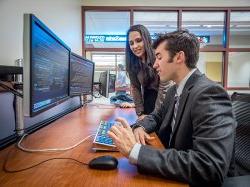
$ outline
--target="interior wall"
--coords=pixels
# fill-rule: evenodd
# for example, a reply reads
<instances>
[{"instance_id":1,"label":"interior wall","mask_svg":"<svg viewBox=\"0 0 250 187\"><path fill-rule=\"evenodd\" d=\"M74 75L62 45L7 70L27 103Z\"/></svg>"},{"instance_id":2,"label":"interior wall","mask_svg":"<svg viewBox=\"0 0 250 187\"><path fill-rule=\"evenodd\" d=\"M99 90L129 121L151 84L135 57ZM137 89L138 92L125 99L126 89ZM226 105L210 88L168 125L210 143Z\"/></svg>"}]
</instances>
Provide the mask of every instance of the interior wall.
<instances>
[{"instance_id":1,"label":"interior wall","mask_svg":"<svg viewBox=\"0 0 250 187\"><path fill-rule=\"evenodd\" d=\"M82 54L81 33L81 0L0 0L0 5L0 65L15 65L14 61L19 58L23 58L23 13L33 13L43 22L60 38L72 49L72 51L80 55Z\"/></svg>"},{"instance_id":2,"label":"interior wall","mask_svg":"<svg viewBox=\"0 0 250 187\"><path fill-rule=\"evenodd\" d=\"M183 7L188 6L199 7L203 6L220 7L230 7L248 6L250 5L250 1L248 0L236 0L238 1L232 0L214 0L210 1L192 0L185 1L181 0L153 0L155 1L149 0L122 0L82 0L82 5L85 6L171 6L175 7L176 6Z\"/></svg>"},{"instance_id":3,"label":"interior wall","mask_svg":"<svg viewBox=\"0 0 250 187\"><path fill-rule=\"evenodd\" d=\"M230 76L228 76L228 85L232 87L245 87L250 86L250 64L249 55L245 55L242 51L242 53L234 53L229 60L229 64L228 71Z\"/></svg>"},{"instance_id":4,"label":"interior wall","mask_svg":"<svg viewBox=\"0 0 250 187\"><path fill-rule=\"evenodd\" d=\"M222 53L218 52L200 52L199 56L199 60L198 61L197 66L202 73L206 73L206 63L209 62L222 62Z\"/></svg>"}]
</instances>

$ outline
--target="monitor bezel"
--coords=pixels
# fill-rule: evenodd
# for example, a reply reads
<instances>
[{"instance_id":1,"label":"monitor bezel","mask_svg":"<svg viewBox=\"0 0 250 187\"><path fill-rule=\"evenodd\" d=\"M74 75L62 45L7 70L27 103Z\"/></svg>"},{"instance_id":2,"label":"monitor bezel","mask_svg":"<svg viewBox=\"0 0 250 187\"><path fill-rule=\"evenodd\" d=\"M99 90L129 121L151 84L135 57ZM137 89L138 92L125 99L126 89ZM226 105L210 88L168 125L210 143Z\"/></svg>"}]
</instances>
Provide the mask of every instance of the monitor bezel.
<instances>
[{"instance_id":1,"label":"monitor bezel","mask_svg":"<svg viewBox=\"0 0 250 187\"><path fill-rule=\"evenodd\" d=\"M29 76L29 84L23 88L28 90L29 94L26 94L26 102L28 99L28 104L27 104L29 107L28 111L28 115L26 110L24 110L24 114L29 116L33 117L54 107L69 99L69 77L70 59L70 55L71 49L57 36L43 23L36 16L32 14L25 14L24 17L26 16L26 19L29 19L28 24L29 28L28 39L30 41L24 41L24 45L24 47L28 48L28 52L23 56L27 55L24 61L24 67L28 65L28 68L26 68L26 74L28 78ZM33 111L32 101L33 97L33 91L31 87L33 80L31 71L33 66L32 59L32 30L35 24L37 24L40 28L54 39L62 46L66 49L68 50L68 82L67 95L64 97L48 105L44 108L40 109L36 111ZM26 80L24 79L27 83L27 78ZM27 60L26 58L28 58L28 62ZM26 26L27 28L27 25L23 25ZM23 83L26 85L25 82ZM25 45L29 45L27 46L25 46Z\"/></svg>"},{"instance_id":2,"label":"monitor bezel","mask_svg":"<svg viewBox=\"0 0 250 187\"><path fill-rule=\"evenodd\" d=\"M77 53L71 52L70 57L70 66L69 81L69 95L72 97L82 95L91 95L89 94L93 95L93 87L94 77L95 67L95 63L81 56L76 54ZM92 79L91 84L92 82L91 89L91 93L80 92L74 93L71 92L71 79L70 81L71 77L71 56L73 56L80 59L90 63L93 65Z\"/></svg>"}]
</instances>

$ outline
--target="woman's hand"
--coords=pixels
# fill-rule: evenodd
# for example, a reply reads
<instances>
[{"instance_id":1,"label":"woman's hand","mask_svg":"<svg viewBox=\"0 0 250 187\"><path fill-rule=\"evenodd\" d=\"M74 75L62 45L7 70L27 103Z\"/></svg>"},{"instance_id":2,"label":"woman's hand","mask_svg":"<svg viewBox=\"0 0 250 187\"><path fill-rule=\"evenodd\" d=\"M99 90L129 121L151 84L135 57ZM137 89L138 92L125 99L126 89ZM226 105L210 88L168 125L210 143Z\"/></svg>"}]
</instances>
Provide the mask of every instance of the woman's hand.
<instances>
[{"instance_id":1,"label":"woman's hand","mask_svg":"<svg viewBox=\"0 0 250 187\"><path fill-rule=\"evenodd\" d=\"M122 108L134 108L135 106L135 104L133 103L123 102L125 103L121 103L120 106Z\"/></svg>"}]
</instances>

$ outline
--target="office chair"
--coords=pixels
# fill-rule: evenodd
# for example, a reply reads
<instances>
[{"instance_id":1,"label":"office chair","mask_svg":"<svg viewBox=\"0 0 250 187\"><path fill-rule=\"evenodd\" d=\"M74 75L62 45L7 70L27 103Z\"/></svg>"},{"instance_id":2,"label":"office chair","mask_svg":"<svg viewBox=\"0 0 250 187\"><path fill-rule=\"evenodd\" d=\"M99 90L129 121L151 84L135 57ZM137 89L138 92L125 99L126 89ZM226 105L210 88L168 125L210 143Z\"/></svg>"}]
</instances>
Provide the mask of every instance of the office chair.
<instances>
[{"instance_id":1,"label":"office chair","mask_svg":"<svg viewBox=\"0 0 250 187\"><path fill-rule=\"evenodd\" d=\"M231 97L234 115L235 115L237 123L235 142L235 165L236 173L237 177L232 177L226 178L224 183L223 183L222 187L242 187L249 186L250 182L250 94L236 93L235 91Z\"/></svg>"},{"instance_id":2,"label":"office chair","mask_svg":"<svg viewBox=\"0 0 250 187\"><path fill-rule=\"evenodd\" d=\"M235 154L236 170L239 176L240 175L244 175L249 174L250 176L250 94L244 94L236 93L236 92L232 95L231 100L232 98L233 111L235 115L237 123L236 133L235 148Z\"/></svg>"}]
</instances>

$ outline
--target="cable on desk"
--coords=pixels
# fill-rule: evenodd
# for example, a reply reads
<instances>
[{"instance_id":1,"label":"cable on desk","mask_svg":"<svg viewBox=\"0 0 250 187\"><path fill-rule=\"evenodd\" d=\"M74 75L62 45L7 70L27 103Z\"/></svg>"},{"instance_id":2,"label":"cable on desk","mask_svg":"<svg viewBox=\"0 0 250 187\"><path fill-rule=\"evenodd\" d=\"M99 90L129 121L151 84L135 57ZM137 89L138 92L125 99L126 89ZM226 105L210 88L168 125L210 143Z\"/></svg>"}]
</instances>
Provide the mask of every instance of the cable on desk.
<instances>
[{"instance_id":1,"label":"cable on desk","mask_svg":"<svg viewBox=\"0 0 250 187\"><path fill-rule=\"evenodd\" d=\"M74 145L66 148L62 148L46 149L36 149L38 150L24 148L21 144L21 143L25 136L29 135L28 134L24 134L20 140L17 144L17 148L21 149L22 151L29 152L45 152L60 151L64 151L69 150L77 146L85 141L91 137L95 135L96 134L92 134L86 137L82 140ZM53 160L60 160L58 159L65 160L72 160L79 163L84 165L88 165L88 163L85 163L77 160L73 158L51 158L43 161L36 164L22 169L16 170L11 170L7 169L6 165L7 165L8 160L11 150L11 148L7 155L3 165L3 170L8 173L13 173L20 172L31 169L46 162Z\"/></svg>"},{"instance_id":2,"label":"cable on desk","mask_svg":"<svg viewBox=\"0 0 250 187\"><path fill-rule=\"evenodd\" d=\"M13 88L12 88L4 83L4 82L0 80L0 86L5 89L9 91L16 96L18 96L22 98L23 98L23 94L19 92Z\"/></svg>"},{"instance_id":3,"label":"cable on desk","mask_svg":"<svg viewBox=\"0 0 250 187\"><path fill-rule=\"evenodd\" d=\"M25 171L31 169L44 163L52 160L72 160L79 163L83 165L88 165L88 163L85 163L80 161L73 158L66 158L68 157L62 158L51 158L38 163L34 165L32 165L28 167L17 170L10 170L6 167L8 160L9 155L11 151L11 148L6 158L3 165L3 171L5 171L7 173L15 173Z\"/></svg>"},{"instance_id":4,"label":"cable on desk","mask_svg":"<svg viewBox=\"0 0 250 187\"><path fill-rule=\"evenodd\" d=\"M17 144L17 147L21 150L27 152L47 152L62 151L66 151L72 149L76 147L88 139L93 136L95 136L95 134L92 134L84 138L84 139L77 143L72 146L64 148L58 148L42 149L32 149L26 148L21 145L21 143L23 140L28 134L24 134L20 140Z\"/></svg>"}]
</instances>

